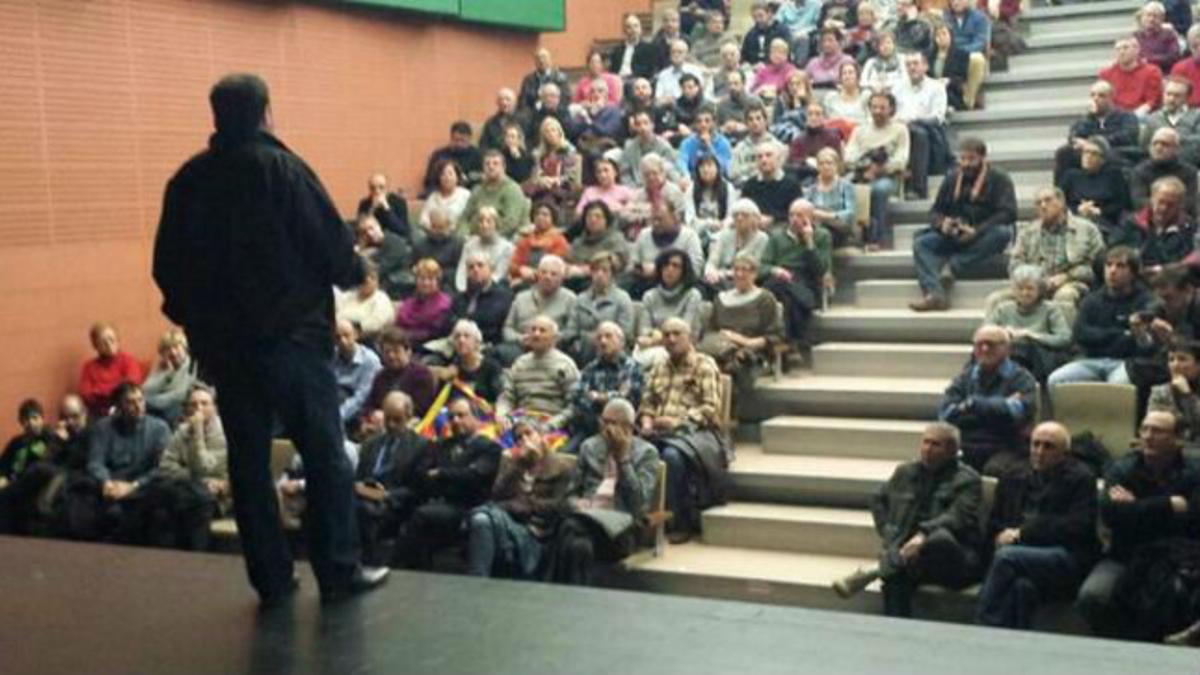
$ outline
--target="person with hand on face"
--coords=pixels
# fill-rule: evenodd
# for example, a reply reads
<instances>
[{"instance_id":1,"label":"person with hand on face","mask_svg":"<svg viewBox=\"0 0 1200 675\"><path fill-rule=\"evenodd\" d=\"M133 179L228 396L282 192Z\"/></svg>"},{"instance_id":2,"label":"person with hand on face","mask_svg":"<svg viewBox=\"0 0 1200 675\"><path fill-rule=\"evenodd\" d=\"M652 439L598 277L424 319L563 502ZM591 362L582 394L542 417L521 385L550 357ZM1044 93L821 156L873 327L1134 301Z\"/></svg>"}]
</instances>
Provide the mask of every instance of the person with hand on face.
<instances>
[{"instance_id":1,"label":"person with hand on face","mask_svg":"<svg viewBox=\"0 0 1200 675\"><path fill-rule=\"evenodd\" d=\"M507 278L514 247L512 242L500 236L497 231L499 215L494 207L486 206L478 210L475 233L468 238L464 244L455 275L454 288L460 293L468 291L468 272L470 260L477 255L487 260L493 281L502 282Z\"/></svg>"},{"instance_id":2,"label":"person with hand on face","mask_svg":"<svg viewBox=\"0 0 1200 675\"><path fill-rule=\"evenodd\" d=\"M357 216L369 214L377 220L384 229L404 238L411 238L412 234L408 218L408 206L406 200L398 193L389 190L388 177L382 173L375 173L368 180L368 195L360 200L357 209ZM446 162L458 169L453 160L447 159Z\"/></svg>"},{"instance_id":3,"label":"person with hand on face","mask_svg":"<svg viewBox=\"0 0 1200 675\"><path fill-rule=\"evenodd\" d=\"M760 272L763 287L770 291L784 307L787 340L801 342L806 339L808 319L819 306L822 289L831 279L832 259L832 237L826 229L815 224L815 208L811 202L802 198L794 201L790 206L787 225L771 231L766 247L761 257Z\"/></svg>"},{"instance_id":4,"label":"person with hand on face","mask_svg":"<svg viewBox=\"0 0 1200 675\"><path fill-rule=\"evenodd\" d=\"M1004 251L1012 237L1017 214L1015 191L1009 174L987 162L987 147L980 139L968 137L960 142L957 166L942 183L931 212L932 225L915 236L913 247L919 284L923 295L921 300L910 303L909 308L918 312L945 310L949 308L948 292L956 277L964 271L974 269Z\"/></svg>"},{"instance_id":5,"label":"person with hand on face","mask_svg":"<svg viewBox=\"0 0 1200 675\"><path fill-rule=\"evenodd\" d=\"M727 137L715 128L715 114L711 106L704 106L697 112L693 132L681 143L677 157L678 170L683 174L691 175L701 157L711 156L717 159L721 174L727 174L732 157L732 147Z\"/></svg>"},{"instance_id":6,"label":"person with hand on face","mask_svg":"<svg viewBox=\"0 0 1200 675\"><path fill-rule=\"evenodd\" d=\"M368 214L360 216L355 224L355 252L364 259L364 279L366 264L376 268L382 289L390 297L404 297L412 291L414 281L411 272L411 266L413 259L413 249L409 242L392 232L384 230L373 216ZM435 209L433 218L445 219L444 212Z\"/></svg>"},{"instance_id":7,"label":"person with hand on face","mask_svg":"<svg viewBox=\"0 0 1200 675\"><path fill-rule=\"evenodd\" d=\"M902 463L873 497L871 508L875 527L882 540L877 566L858 571L834 582L833 589L843 598L848 598L863 590L876 579L883 578L884 613L889 616L912 617L912 596L921 584L935 584L958 590L977 580L980 573L979 516L982 500L982 482L979 473L958 458L960 435L957 428L942 421L927 425L922 435L918 460Z\"/></svg>"},{"instance_id":8,"label":"person with hand on face","mask_svg":"<svg viewBox=\"0 0 1200 675\"><path fill-rule=\"evenodd\" d=\"M180 328L171 328L162 335L159 341L159 360L154 366L143 384L143 391L145 395L149 412L167 421L169 425L174 425L182 415L190 389L197 381L197 363L191 358L185 333Z\"/></svg>"}]
</instances>

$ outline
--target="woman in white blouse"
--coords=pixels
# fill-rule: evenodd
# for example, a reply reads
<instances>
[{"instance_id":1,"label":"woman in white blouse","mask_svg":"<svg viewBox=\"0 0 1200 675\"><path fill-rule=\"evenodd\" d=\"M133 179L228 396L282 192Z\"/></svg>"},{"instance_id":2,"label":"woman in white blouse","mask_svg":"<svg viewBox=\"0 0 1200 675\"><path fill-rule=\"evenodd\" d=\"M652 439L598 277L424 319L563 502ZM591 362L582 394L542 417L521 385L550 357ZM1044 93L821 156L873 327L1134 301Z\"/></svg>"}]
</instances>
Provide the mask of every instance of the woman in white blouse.
<instances>
[{"instance_id":1,"label":"woman in white blouse","mask_svg":"<svg viewBox=\"0 0 1200 675\"><path fill-rule=\"evenodd\" d=\"M451 224L456 222L464 209L470 196L470 191L460 186L458 182L459 176L459 170L455 162L451 160L443 160L435 169L438 180L437 189L431 192L424 203L419 219L421 225L425 228L429 228L430 214L439 206L447 211Z\"/></svg>"}]
</instances>

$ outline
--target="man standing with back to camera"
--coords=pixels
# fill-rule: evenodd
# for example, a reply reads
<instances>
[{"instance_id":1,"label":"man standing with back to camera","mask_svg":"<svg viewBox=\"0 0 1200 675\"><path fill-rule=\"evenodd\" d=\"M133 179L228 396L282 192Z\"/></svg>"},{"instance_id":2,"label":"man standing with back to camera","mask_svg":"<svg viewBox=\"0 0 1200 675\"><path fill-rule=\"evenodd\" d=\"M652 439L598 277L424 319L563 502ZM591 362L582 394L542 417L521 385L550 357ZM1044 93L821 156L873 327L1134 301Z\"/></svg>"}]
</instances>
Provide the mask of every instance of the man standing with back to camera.
<instances>
[{"instance_id":1,"label":"man standing with back to camera","mask_svg":"<svg viewBox=\"0 0 1200 675\"><path fill-rule=\"evenodd\" d=\"M154 255L153 275L164 296L163 313L184 328L203 372L221 393L221 416L230 446L229 467L235 513L250 580L265 607L284 603L299 587L280 518L270 468L273 419L278 419L302 456L307 475L308 517L304 520L310 556L323 601L338 600L377 587L387 579L387 569L363 568L358 559L351 468L344 453L336 382L331 365L333 322L332 286L350 288L365 276L349 233L315 173L273 135L267 84L255 74L232 74L221 79L209 92L216 130L207 149L186 162L167 185Z\"/></svg>"}]
</instances>

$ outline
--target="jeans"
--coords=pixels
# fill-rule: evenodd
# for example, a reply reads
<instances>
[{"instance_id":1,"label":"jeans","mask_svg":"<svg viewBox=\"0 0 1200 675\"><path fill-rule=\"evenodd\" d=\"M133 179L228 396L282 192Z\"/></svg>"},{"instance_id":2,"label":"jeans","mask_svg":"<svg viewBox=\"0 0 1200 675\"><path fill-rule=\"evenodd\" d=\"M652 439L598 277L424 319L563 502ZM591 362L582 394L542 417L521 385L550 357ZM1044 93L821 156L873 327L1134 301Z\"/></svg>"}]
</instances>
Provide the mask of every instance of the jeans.
<instances>
[{"instance_id":1,"label":"jeans","mask_svg":"<svg viewBox=\"0 0 1200 675\"><path fill-rule=\"evenodd\" d=\"M1113 595L1117 584L1125 569L1124 565L1112 559L1104 559L1095 566L1080 588L1075 605L1077 610L1086 621L1094 634L1103 637L1121 637L1127 630L1123 613L1114 606Z\"/></svg>"},{"instance_id":2,"label":"jeans","mask_svg":"<svg viewBox=\"0 0 1200 675\"><path fill-rule=\"evenodd\" d=\"M889 550L881 554L884 608L885 615L897 617L912 617L912 596L920 584L935 584L957 590L969 585L978 577L979 557L975 550L960 543L948 529L940 528L930 532L920 550L920 554L912 564L897 568L890 562L896 558Z\"/></svg>"},{"instance_id":3,"label":"jeans","mask_svg":"<svg viewBox=\"0 0 1200 675\"><path fill-rule=\"evenodd\" d=\"M1130 384L1130 380L1125 369L1124 361L1119 359L1100 357L1102 358L1087 358L1071 362L1055 370L1047 379L1048 386L1052 387L1059 384L1082 382L1105 382L1113 384Z\"/></svg>"},{"instance_id":4,"label":"jeans","mask_svg":"<svg viewBox=\"0 0 1200 675\"><path fill-rule=\"evenodd\" d=\"M1008 225L992 225L979 232L974 239L965 244L945 236L939 231L931 227L921 231L914 239L913 250L919 285L925 294L941 297L943 293L938 277L941 267L948 262L953 273L958 276L964 271L974 268L1004 251L1012 235L1012 228Z\"/></svg>"},{"instance_id":5,"label":"jeans","mask_svg":"<svg viewBox=\"0 0 1200 675\"><path fill-rule=\"evenodd\" d=\"M869 230L865 239L871 243L877 243L890 249L894 238L892 230L888 221L888 207L891 196L895 193L896 186L895 179L889 176L884 176L875 179L870 185Z\"/></svg>"},{"instance_id":6,"label":"jeans","mask_svg":"<svg viewBox=\"0 0 1200 675\"><path fill-rule=\"evenodd\" d=\"M1058 596L1063 588L1073 592L1080 575L1079 565L1064 547L1038 547L1019 545L1008 545L997 550L980 592L977 620L979 624L1024 629L1032 627L1034 613L1040 601Z\"/></svg>"},{"instance_id":7,"label":"jeans","mask_svg":"<svg viewBox=\"0 0 1200 675\"><path fill-rule=\"evenodd\" d=\"M666 465L666 508L674 514L670 527L675 530L699 531L699 518L688 490L688 461L679 450L672 446L667 445L660 448L660 457Z\"/></svg>"},{"instance_id":8,"label":"jeans","mask_svg":"<svg viewBox=\"0 0 1200 675\"><path fill-rule=\"evenodd\" d=\"M270 467L273 420L278 419L302 456L306 477L307 516L303 519L309 555L321 591L347 586L359 564L358 539L354 511L353 472L345 452L337 386L328 349L283 338L240 345L206 362L220 395L220 414L228 441L229 472L236 519L251 584L264 597L286 592L292 583L293 561L280 519L279 504Z\"/></svg>"}]
</instances>

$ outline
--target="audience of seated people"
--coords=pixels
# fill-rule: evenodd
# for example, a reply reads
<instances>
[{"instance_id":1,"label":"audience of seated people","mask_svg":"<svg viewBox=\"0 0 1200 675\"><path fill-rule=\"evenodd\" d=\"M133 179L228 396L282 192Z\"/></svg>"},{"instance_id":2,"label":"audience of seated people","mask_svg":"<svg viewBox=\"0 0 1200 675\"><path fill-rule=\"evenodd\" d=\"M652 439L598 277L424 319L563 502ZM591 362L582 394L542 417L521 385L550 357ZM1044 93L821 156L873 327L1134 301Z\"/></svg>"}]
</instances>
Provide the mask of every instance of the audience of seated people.
<instances>
[{"instance_id":1,"label":"audience of seated people","mask_svg":"<svg viewBox=\"0 0 1200 675\"><path fill-rule=\"evenodd\" d=\"M910 617L916 587L931 583L958 589L983 577L979 622L1028 628L1037 604L1078 594L1077 607L1098 635L1161 640L1160 623L1131 611L1117 591L1141 554L1197 532L1193 500L1200 469L1180 451L1200 440L1200 303L1195 292L1196 167L1200 154L1200 60L1179 54L1179 33L1200 48L1200 30L1171 28L1161 4L1146 3L1137 34L1116 41L1116 57L1091 88L1091 106L1055 155L1055 186L1037 191L1035 220L1018 224L1013 182L975 138L950 146L953 111L979 108L992 26L986 12L963 0L923 11L911 0L877 4L793 0L753 3L754 25L737 48L721 14L693 14L699 25L689 37L669 10L654 41L644 40L637 16L624 17L625 39L610 55L590 54L584 77L573 84L543 48L518 93L502 88L475 147L470 123L455 122L449 143L428 158L420 205L408 203L381 172L371 175L353 221L360 252L376 265L361 287L336 296L337 324L331 363L348 432L362 443L355 481L361 542L368 561L427 568L437 548L464 543L470 573L588 584L594 562L616 560L634 550L663 464L672 541L698 533L701 509L719 502L731 452L721 428L720 371L733 375L736 403L751 392L757 358L777 344L808 342L807 324L831 287L833 244L891 248L890 200L918 196L957 151L931 210L932 225L913 240L925 310L945 309L955 277L975 275L1010 242L1009 289L991 294L970 362L948 387L936 422L925 429L918 460L900 466L872 503L881 542L878 566L838 582L847 595L882 577L885 613ZM119 348L115 329L100 322L91 333L95 352L52 429L35 400L21 404L19 433L0 456L0 532L38 532L203 550L208 547L209 522L232 507L216 393L200 383L181 331L165 333L152 372ZM1049 386L1085 380L1134 383L1149 402L1138 449L1107 469L1098 512L1114 539L1099 565L1094 475L1070 455L1071 438L1062 425L1037 422L1038 381ZM1001 477L985 541L977 541L981 482L976 470ZM868 227L859 237L853 181L871 184ZM431 441L413 430L425 416L448 418L447 430ZM503 454L492 428L511 432L512 447ZM62 482L54 505L42 493ZM639 306L615 281L643 295Z\"/></svg>"}]
</instances>

